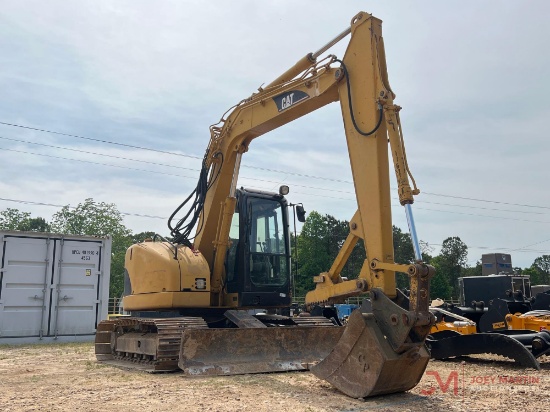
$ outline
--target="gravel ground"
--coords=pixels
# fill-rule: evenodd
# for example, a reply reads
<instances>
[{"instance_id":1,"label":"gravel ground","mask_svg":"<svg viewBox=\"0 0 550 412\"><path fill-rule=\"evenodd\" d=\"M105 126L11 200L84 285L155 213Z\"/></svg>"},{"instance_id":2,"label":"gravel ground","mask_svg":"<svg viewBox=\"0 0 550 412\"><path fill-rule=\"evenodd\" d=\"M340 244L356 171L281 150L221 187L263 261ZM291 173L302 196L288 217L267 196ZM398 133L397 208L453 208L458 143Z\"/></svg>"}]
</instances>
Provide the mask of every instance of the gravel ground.
<instances>
[{"instance_id":1,"label":"gravel ground","mask_svg":"<svg viewBox=\"0 0 550 412\"><path fill-rule=\"evenodd\" d=\"M360 400L349 398L308 372L280 373L226 377L187 377L177 373L155 374L121 369L95 362L92 343L9 346L0 346L0 411L203 411L313 412L330 411L350 412L371 411L466 411L550 410L550 358L541 358L542 371L521 369L509 361L493 356L480 356L445 362L431 361L423 378L417 387L406 393Z\"/></svg>"}]
</instances>

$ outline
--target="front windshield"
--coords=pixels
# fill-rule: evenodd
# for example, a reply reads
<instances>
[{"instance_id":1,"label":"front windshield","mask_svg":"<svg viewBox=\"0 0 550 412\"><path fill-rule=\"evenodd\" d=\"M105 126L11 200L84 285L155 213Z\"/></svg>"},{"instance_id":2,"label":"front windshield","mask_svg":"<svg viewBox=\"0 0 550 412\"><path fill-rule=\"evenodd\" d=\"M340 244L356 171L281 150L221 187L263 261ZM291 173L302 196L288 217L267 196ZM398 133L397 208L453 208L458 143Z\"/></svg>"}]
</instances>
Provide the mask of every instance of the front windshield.
<instances>
[{"instance_id":1,"label":"front windshield","mask_svg":"<svg viewBox=\"0 0 550 412\"><path fill-rule=\"evenodd\" d=\"M281 205L278 201L266 199L252 198L248 202L250 221L249 231L250 265L251 280L256 286L273 285L283 285L287 280L289 276L287 261L287 246L285 235L283 220L283 210Z\"/></svg>"}]
</instances>

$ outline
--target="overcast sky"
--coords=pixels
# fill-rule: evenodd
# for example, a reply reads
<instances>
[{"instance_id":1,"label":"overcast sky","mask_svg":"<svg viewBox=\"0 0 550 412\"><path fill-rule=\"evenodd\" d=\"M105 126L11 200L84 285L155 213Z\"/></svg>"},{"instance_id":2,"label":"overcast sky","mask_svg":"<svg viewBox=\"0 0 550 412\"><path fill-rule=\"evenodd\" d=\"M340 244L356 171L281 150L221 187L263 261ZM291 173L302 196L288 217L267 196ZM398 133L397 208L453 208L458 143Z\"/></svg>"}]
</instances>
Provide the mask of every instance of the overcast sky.
<instances>
[{"instance_id":1,"label":"overcast sky","mask_svg":"<svg viewBox=\"0 0 550 412\"><path fill-rule=\"evenodd\" d=\"M437 250L445 238L458 235L469 247L468 262L473 266L483 253L510 252L515 266L528 267L538 255L550 254L550 198L548 165L550 102L549 1L536 1L284 1L47 1L3 0L0 12L0 122L176 153L166 154L0 124L0 209L17 208L49 220L58 207L19 203L8 200L75 206L87 198L115 204L126 215L125 224L135 232L151 230L167 235L166 219L195 186L201 159L209 139L209 128L228 108L275 78L308 52L315 51L343 30L358 11L364 10L382 19L390 83L400 106L409 163L421 191L414 206L418 235ZM244 158L239 185L275 191L281 183L291 186L290 202L303 202L307 209L349 220L356 208L339 105L335 103L254 141ZM407 231L404 212L394 198L394 224ZM342 58L347 39L331 51ZM258 167L280 170L268 173Z\"/></svg>"}]
</instances>

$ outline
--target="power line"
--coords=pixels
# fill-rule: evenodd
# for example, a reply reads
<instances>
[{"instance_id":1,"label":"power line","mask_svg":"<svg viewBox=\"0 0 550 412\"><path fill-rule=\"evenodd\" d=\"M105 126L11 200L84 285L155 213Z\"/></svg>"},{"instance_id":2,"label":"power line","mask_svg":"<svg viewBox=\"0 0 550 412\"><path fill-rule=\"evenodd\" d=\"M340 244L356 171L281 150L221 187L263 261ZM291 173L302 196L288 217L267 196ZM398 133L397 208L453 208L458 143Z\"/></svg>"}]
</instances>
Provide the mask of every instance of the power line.
<instances>
[{"instance_id":1,"label":"power line","mask_svg":"<svg viewBox=\"0 0 550 412\"><path fill-rule=\"evenodd\" d=\"M103 143L115 145L142 150L152 151L159 153L168 154L202 160L202 157L180 153L173 152L133 145L101 139L92 138L78 135L65 133L38 128L0 121L1 125L26 129L76 138ZM545 209L550 209L550 206L543 206L523 204L505 202L452 195L443 194L431 192L421 192L427 195L445 197L464 200L489 203L532 208ZM318 176L267 168L243 165L242 167L298 176L303 177L317 179L339 183L354 184L351 181Z\"/></svg>"},{"instance_id":2,"label":"power line","mask_svg":"<svg viewBox=\"0 0 550 412\"><path fill-rule=\"evenodd\" d=\"M466 245L468 249L492 250L507 251L515 251L527 253L539 253L543 254L549 252L547 251L543 251L531 249L516 249L504 247L499 247L477 246L470 246ZM427 242L429 245L440 246L442 246L442 244L432 243ZM476 261L478 260L480 259L476 259Z\"/></svg>"},{"instance_id":3,"label":"power line","mask_svg":"<svg viewBox=\"0 0 550 412\"><path fill-rule=\"evenodd\" d=\"M421 192L428 195L444 197L452 198L457 199L475 201L489 203L501 204L515 206L534 208L546 209L550 209L550 207L546 206L542 206L522 204L504 202L500 201L496 201L481 199L465 197L450 195L441 194L430 192Z\"/></svg>"},{"instance_id":4,"label":"power line","mask_svg":"<svg viewBox=\"0 0 550 412\"><path fill-rule=\"evenodd\" d=\"M150 150L156 152L167 154L179 155L192 158L201 159L195 156L130 145L99 139L90 138L82 136L26 126L3 122L0 122L0 124L27 129L73 137L88 140L134 148L142 150ZM118 156L92 152L86 152L76 149L4 137L0 137L2 139L72 151L132 161L161 166L191 170L195 169L142 160L134 159ZM194 179L194 177L141 169L77 159L73 159L37 153L28 152L5 148L4 150L66 160L79 161L87 163L95 164L151 173ZM465 200L517 206L544 209L550 209L549 207L519 204L504 202L441 194L428 192L422 192L428 195L438 196ZM506 217L472 214L450 211L424 208L424 210L429 210L442 213L451 213L482 217L538 223L550 223L545 221L536 221ZM475 206L457 205L433 202L420 202L426 204L437 204L445 206L467 208L505 212L531 214L544 214L539 212L515 211L499 209L483 208ZM312 178L316 178L344 183L352 184L352 182L342 180L325 178L304 174L280 171L275 169L261 168L253 167L257 169L285 173L298 176ZM293 186L348 194L353 195L353 192L334 189L335 190L304 185L294 184ZM303 193L304 195L337 199L343 200L332 196L308 193ZM279 183L272 181L242 176L243 178L253 180L274 183Z\"/></svg>"},{"instance_id":5,"label":"power line","mask_svg":"<svg viewBox=\"0 0 550 412\"><path fill-rule=\"evenodd\" d=\"M163 172L129 167L85 160L79 159L75 159L58 156L44 154L5 148L0 147L0 150L4 150L19 153L36 155L37 156L53 158L64 160L75 161L97 165L114 167L142 172L159 174L176 177L181 177L191 179L195 179L196 177L182 175ZM473 214L458 212L418 207L415 209L422 210L434 211L436 212L458 214L472 216L509 220L537 223L550 223L549 221L537 221L525 219L519 219L508 217ZM328 198L339 200L354 200L352 199L343 199L339 197L330 196L318 194L299 192L295 193L310 196ZM262 179L243 177L243 179L257 180L262 181Z\"/></svg>"},{"instance_id":6,"label":"power line","mask_svg":"<svg viewBox=\"0 0 550 412\"><path fill-rule=\"evenodd\" d=\"M92 164L114 167L143 172L161 174L171 176L188 178L195 179L195 177L173 174L142 169L128 167L126 166L115 165L97 162L79 159L74 159L58 156L44 154L31 152L5 148L0 147L0 150L4 150L18 153L29 154L45 157L54 158L64 160L75 161Z\"/></svg>"},{"instance_id":7,"label":"power line","mask_svg":"<svg viewBox=\"0 0 550 412\"><path fill-rule=\"evenodd\" d=\"M550 241L550 239L546 239L546 240L541 241L527 245L517 249L512 250L514 251L517 251L522 250L529 247L533 246Z\"/></svg>"},{"instance_id":8,"label":"power line","mask_svg":"<svg viewBox=\"0 0 550 412\"><path fill-rule=\"evenodd\" d=\"M94 152L90 152L72 148L61 146L52 145L43 143L34 142L18 139L11 138L0 136L0 139L8 140L18 142L52 148L65 150L80 153L106 157L118 159L123 160L132 161L149 164L168 167L188 170L197 171L198 173L198 169L172 165L161 163L154 162L138 159L134 159L125 157Z\"/></svg>"},{"instance_id":9,"label":"power line","mask_svg":"<svg viewBox=\"0 0 550 412\"><path fill-rule=\"evenodd\" d=\"M0 198L0 201L4 201L17 203L22 204L29 204L42 206L46 206L57 207L61 208L66 206L71 209L77 209L69 205L63 205L47 203L13 199L4 198ZM167 219L167 217L156 216L152 215L136 214L134 213L120 212L120 214L128 216L132 216L149 218L162 219Z\"/></svg>"},{"instance_id":10,"label":"power line","mask_svg":"<svg viewBox=\"0 0 550 412\"><path fill-rule=\"evenodd\" d=\"M1 139L23 143L36 145L58 149L66 150L81 153L118 159L143 163L161 166L181 169L195 171L198 173L201 170L194 168L190 168L162 163L154 162L138 159L134 159L125 157L94 152L90 152L72 148L63 146L59 146L35 142L19 139L11 138L0 136ZM303 187L318 190L322 190L342 193L353 194L353 192L337 190L326 188L312 187L307 185L293 184L291 185L295 187ZM242 176L246 179L278 184L280 183L275 181ZM67 160L82 161L79 159L75 159L61 158ZM30 154L47 156L48 155L26 152ZM261 169L265 171L270 169ZM15 150L13 149L4 149L7 150ZM177 174L172 176L178 176Z\"/></svg>"},{"instance_id":11,"label":"power line","mask_svg":"<svg viewBox=\"0 0 550 412\"><path fill-rule=\"evenodd\" d=\"M464 215L469 216L483 217L495 219L513 220L516 221L536 223L550 223L550 221L539 221L523 219L520 219L508 217L495 216L475 214L459 212L434 209L418 207L414 208L417 210L423 210L439 212L444 213L448 213Z\"/></svg>"},{"instance_id":12,"label":"power line","mask_svg":"<svg viewBox=\"0 0 550 412\"><path fill-rule=\"evenodd\" d=\"M48 133L81 139L85 140L92 141L125 147L156 152L158 153L167 154L191 158L202 160L202 157L173 152L150 148L116 142L77 135L37 128L21 125L3 122L0 122L0 124L8 126L38 131Z\"/></svg>"},{"instance_id":13,"label":"power line","mask_svg":"<svg viewBox=\"0 0 550 412\"><path fill-rule=\"evenodd\" d=\"M65 133L44 129L27 126L4 122L0 122L0 124L12 127L16 127L31 130L48 133L91 141L131 148L142 150L151 151L159 153L185 157L202 160L202 157L174 152L127 144L101 139L92 138L78 135ZM342 180L303 174L267 168L244 165L242 166L244 167L273 172L293 175L310 178L325 180L340 183L353 183L351 182Z\"/></svg>"},{"instance_id":14,"label":"power line","mask_svg":"<svg viewBox=\"0 0 550 412\"><path fill-rule=\"evenodd\" d=\"M535 214L544 215L547 213L543 212L524 211L516 210L510 210L502 209L488 208L476 206L463 205L443 203L433 202L428 202L421 200L417 200L414 204L431 204L436 205L456 207L465 208L485 210L505 212L516 213L531 214Z\"/></svg>"},{"instance_id":15,"label":"power line","mask_svg":"<svg viewBox=\"0 0 550 412\"><path fill-rule=\"evenodd\" d=\"M198 172L198 169L190 168L155 162L101 153L91 152L85 151L64 146L59 146L19 139L11 138L0 136L0 139L41 146L88 154L130 161L132 161L160 166L194 171ZM545 214L542 212L533 212L514 210L506 210L502 209L486 208L475 206L453 204L433 202L419 201L418 204L432 204L455 207L505 212L529 214ZM298 184L290 184L294 187L302 187L311 189L342 193L353 195L355 193L349 191L311 186ZM243 176L242 178L259 181L280 184L280 182L270 180L260 179ZM41 155L45 156L47 155L28 152L30 154ZM329 198L335 198L330 196L325 196ZM160 172L152 172L156 174ZM184 177L190 178L187 176L181 176ZM71 159L76 161L78 159Z\"/></svg>"},{"instance_id":16,"label":"power line","mask_svg":"<svg viewBox=\"0 0 550 412\"><path fill-rule=\"evenodd\" d=\"M527 249L527 247L546 242L550 240L549 238L547 240L535 243L534 244L517 249L506 247L499 247L477 246L470 246L466 245L468 249L496 250L512 251L516 251L528 253L545 253L548 251L544 251L532 249ZM0 201L4 201L17 203L22 204L29 204L42 206L46 206L57 207L61 208L66 206L72 209L76 209L77 208L69 205L56 204L41 202L31 201L15 199L4 198L0 198ZM120 212L122 215L140 217L160 219L167 219L167 217L139 214L124 212ZM427 242L428 245L432 246L442 246L442 244Z\"/></svg>"}]
</instances>

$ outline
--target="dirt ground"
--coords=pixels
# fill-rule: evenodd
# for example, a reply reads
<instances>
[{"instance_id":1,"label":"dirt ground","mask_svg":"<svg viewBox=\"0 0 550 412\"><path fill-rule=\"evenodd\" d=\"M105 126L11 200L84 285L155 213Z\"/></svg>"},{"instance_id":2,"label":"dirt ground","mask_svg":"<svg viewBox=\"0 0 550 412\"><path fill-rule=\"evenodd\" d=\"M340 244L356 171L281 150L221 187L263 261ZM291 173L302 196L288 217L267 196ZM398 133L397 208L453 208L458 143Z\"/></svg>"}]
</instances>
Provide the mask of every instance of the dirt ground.
<instances>
[{"instance_id":1,"label":"dirt ground","mask_svg":"<svg viewBox=\"0 0 550 412\"><path fill-rule=\"evenodd\" d=\"M523 369L506 360L486 356L445 362L431 361L423 378L417 387L406 393L360 400L349 398L308 372L280 373L226 377L187 377L177 373L159 374L125 370L95 362L92 343L0 346L0 411L211 411L306 412L337 411L341 412L380 411L441 411L550 410L550 357L542 358L542 371Z\"/></svg>"}]
</instances>

